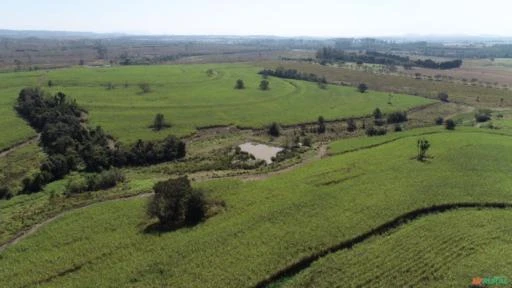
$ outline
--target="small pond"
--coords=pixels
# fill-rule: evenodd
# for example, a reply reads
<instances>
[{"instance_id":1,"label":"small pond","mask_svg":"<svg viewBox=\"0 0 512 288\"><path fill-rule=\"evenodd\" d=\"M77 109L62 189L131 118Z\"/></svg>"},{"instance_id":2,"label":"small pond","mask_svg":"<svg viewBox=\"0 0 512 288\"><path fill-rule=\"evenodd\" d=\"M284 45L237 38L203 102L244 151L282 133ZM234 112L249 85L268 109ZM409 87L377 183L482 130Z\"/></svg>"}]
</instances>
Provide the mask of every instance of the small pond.
<instances>
[{"instance_id":1,"label":"small pond","mask_svg":"<svg viewBox=\"0 0 512 288\"><path fill-rule=\"evenodd\" d=\"M276 157L277 153L283 150L283 148L270 146L269 145L261 144L254 144L249 142L239 145L242 151L243 151L253 155L256 159L264 160L268 164L272 163L272 157Z\"/></svg>"}]
</instances>

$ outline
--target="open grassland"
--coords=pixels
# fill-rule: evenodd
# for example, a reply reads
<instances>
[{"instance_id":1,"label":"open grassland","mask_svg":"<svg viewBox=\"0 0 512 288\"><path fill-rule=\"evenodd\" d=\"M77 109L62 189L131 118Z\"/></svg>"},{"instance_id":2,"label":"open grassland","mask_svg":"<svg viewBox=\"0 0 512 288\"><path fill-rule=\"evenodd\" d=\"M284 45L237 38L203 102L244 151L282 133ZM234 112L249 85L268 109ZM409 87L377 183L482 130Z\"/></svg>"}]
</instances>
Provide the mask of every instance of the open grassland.
<instances>
[{"instance_id":1,"label":"open grassland","mask_svg":"<svg viewBox=\"0 0 512 288\"><path fill-rule=\"evenodd\" d=\"M22 130L9 128L13 135L8 134L1 140L11 143L33 134L28 126L23 126L23 121L16 117L12 107L20 89L26 86L41 85L52 94L61 90L88 110L91 125L101 125L104 129L124 142L132 142L138 139L150 139L163 138L169 134L186 135L194 132L197 128L218 125L235 125L260 128L274 121L284 124L292 124L304 122L313 122L322 114L327 120L357 116L369 115L375 107L379 107L384 111L403 110L434 102L420 97L397 95L393 97L392 105L388 104L389 98L387 93L372 91L362 94L352 87L330 86L326 89L320 89L316 83L275 78L270 78L270 91L261 91L258 86L262 78L256 73L261 70L256 66L241 64L219 64L217 65L188 65L142 66L104 68L79 68L19 73L8 73L0 74L0 100L5 102L5 119L0 118L0 126L22 125ZM163 113L173 127L155 133L149 127L157 113ZM247 89L235 90L234 86L237 79L243 79ZM152 91L142 94L139 83L147 83ZM48 81L52 81L52 88L46 87ZM24 129L30 132L25 134Z\"/></svg>"},{"instance_id":2,"label":"open grassland","mask_svg":"<svg viewBox=\"0 0 512 288\"><path fill-rule=\"evenodd\" d=\"M280 287L324 287L328 288L343 287L469 287L473 278L498 276L509 277L512 264L512 230L510 226L512 219L511 211L492 210L488 211L468 209L429 216L407 224L390 234L373 238L349 250L345 250L325 257L315 263L307 270L286 282Z\"/></svg>"},{"instance_id":3,"label":"open grassland","mask_svg":"<svg viewBox=\"0 0 512 288\"><path fill-rule=\"evenodd\" d=\"M403 93L424 96L424 97L437 98L438 93L443 92L448 93L450 101L477 107L491 107L512 106L512 91L507 89L493 88L483 87L475 84L475 86L443 81L419 80L409 77L373 73L360 70L349 69L330 66L323 66L319 64L313 64L294 62L268 62L259 64L272 69L278 66L282 66L289 69L295 69L302 71L324 76L331 82L336 82L357 85L360 83L366 83L372 89L397 93ZM433 70L436 75L439 70ZM469 84L471 79L467 79ZM503 103L500 101L503 97Z\"/></svg>"},{"instance_id":4,"label":"open grassland","mask_svg":"<svg viewBox=\"0 0 512 288\"><path fill-rule=\"evenodd\" d=\"M147 234L142 231L151 222L145 218L144 209L147 199L141 199L104 203L72 212L44 227L35 234L1 253L0 286L80 287L119 286L142 287L248 287L311 254L366 232L377 226L409 211L438 204L461 202L512 202L510 171L512 167L512 136L484 133L484 129L468 128L451 132L443 131L425 136L432 144L428 161L424 163L415 160L417 135L409 135L383 145L330 157L263 181L247 182L226 179L195 184L207 190L209 197L223 199L227 204L226 211L195 227L162 234ZM466 279L454 278L459 286L467 286ZM433 257L430 263L442 264L445 259ZM493 214L489 213L481 219L494 222ZM494 239L506 239L498 229ZM495 250L486 261L495 261ZM422 266L417 268L429 275L429 270ZM420 271L413 271L414 275L425 275ZM440 246L435 251L443 252L445 248Z\"/></svg>"}]
</instances>

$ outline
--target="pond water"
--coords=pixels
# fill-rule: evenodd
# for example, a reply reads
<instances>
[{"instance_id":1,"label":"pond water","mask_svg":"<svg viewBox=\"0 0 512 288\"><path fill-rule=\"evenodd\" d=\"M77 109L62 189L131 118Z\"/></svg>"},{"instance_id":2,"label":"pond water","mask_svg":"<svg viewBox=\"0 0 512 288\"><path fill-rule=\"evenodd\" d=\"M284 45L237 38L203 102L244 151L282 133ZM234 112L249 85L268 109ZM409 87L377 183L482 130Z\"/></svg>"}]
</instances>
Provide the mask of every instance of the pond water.
<instances>
[{"instance_id":1,"label":"pond water","mask_svg":"<svg viewBox=\"0 0 512 288\"><path fill-rule=\"evenodd\" d=\"M243 151L253 155L256 159L264 160L268 164L272 163L271 159L277 155L277 153L283 150L283 148L270 146L269 145L261 144L254 144L249 142L239 145L242 151Z\"/></svg>"}]
</instances>

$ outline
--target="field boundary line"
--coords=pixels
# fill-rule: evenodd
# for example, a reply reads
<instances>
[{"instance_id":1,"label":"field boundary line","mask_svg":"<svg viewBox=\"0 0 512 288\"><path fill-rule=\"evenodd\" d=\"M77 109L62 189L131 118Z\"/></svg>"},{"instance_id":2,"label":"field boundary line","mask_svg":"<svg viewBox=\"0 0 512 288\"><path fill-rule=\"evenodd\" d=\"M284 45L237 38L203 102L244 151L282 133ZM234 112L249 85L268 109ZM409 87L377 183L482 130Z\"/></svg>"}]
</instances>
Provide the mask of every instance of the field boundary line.
<instances>
[{"instance_id":1,"label":"field boundary line","mask_svg":"<svg viewBox=\"0 0 512 288\"><path fill-rule=\"evenodd\" d=\"M448 212L460 209L512 209L512 203L496 202L462 202L458 203L452 203L442 204L416 209L401 215L364 233L344 241L305 257L296 262L285 267L257 283L252 287L259 288L264 288L283 279L291 277L310 267L313 263L330 254L341 251L353 248L353 246L363 243L371 238L391 232L412 221L432 215Z\"/></svg>"}]
</instances>

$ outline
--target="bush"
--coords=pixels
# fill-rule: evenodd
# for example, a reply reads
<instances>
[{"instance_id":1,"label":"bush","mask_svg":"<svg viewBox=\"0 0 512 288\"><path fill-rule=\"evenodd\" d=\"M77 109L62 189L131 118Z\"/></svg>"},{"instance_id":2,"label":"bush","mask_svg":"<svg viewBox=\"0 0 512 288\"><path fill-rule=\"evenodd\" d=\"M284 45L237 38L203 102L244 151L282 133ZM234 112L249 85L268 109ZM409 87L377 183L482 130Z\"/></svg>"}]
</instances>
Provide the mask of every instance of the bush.
<instances>
[{"instance_id":1,"label":"bush","mask_svg":"<svg viewBox=\"0 0 512 288\"><path fill-rule=\"evenodd\" d=\"M378 136L385 135L387 134L387 130L385 128L381 128L377 129L374 127L368 127L365 132L367 136Z\"/></svg>"},{"instance_id":2,"label":"bush","mask_svg":"<svg viewBox=\"0 0 512 288\"><path fill-rule=\"evenodd\" d=\"M156 183L153 188L155 194L148 204L147 211L148 215L152 217L157 217L161 226L165 228L176 228L188 224L195 224L203 220L206 213L206 201L204 195L201 191L195 190L191 187L190 182L186 176L175 179L170 179L166 181Z\"/></svg>"},{"instance_id":3,"label":"bush","mask_svg":"<svg viewBox=\"0 0 512 288\"><path fill-rule=\"evenodd\" d=\"M395 133L396 132L400 132L404 130L403 129L401 125L397 124L396 124L394 128Z\"/></svg>"},{"instance_id":4,"label":"bush","mask_svg":"<svg viewBox=\"0 0 512 288\"><path fill-rule=\"evenodd\" d=\"M269 90L269 84L270 84L268 80L262 80L260 83L259 88L264 91Z\"/></svg>"},{"instance_id":5,"label":"bush","mask_svg":"<svg viewBox=\"0 0 512 288\"><path fill-rule=\"evenodd\" d=\"M442 101L443 102L449 102L448 98L448 94L444 92L440 92L438 95L438 99Z\"/></svg>"},{"instance_id":6,"label":"bush","mask_svg":"<svg viewBox=\"0 0 512 288\"><path fill-rule=\"evenodd\" d=\"M475 120L478 122L485 122L491 120L491 111L489 110L480 110L476 113L475 114Z\"/></svg>"},{"instance_id":7,"label":"bush","mask_svg":"<svg viewBox=\"0 0 512 288\"><path fill-rule=\"evenodd\" d=\"M456 126L456 124L454 120L450 119L449 119L445 121L445 125L446 129L450 130L454 130Z\"/></svg>"},{"instance_id":8,"label":"bush","mask_svg":"<svg viewBox=\"0 0 512 288\"><path fill-rule=\"evenodd\" d=\"M151 128L153 128L153 130L158 131L162 130L162 129L170 127L171 125L166 122L165 119L164 115L160 113L157 113L154 118L153 123L150 127Z\"/></svg>"},{"instance_id":9,"label":"bush","mask_svg":"<svg viewBox=\"0 0 512 288\"><path fill-rule=\"evenodd\" d=\"M311 147L312 145L312 139L309 137L305 137L302 141L302 143L304 146Z\"/></svg>"},{"instance_id":10,"label":"bush","mask_svg":"<svg viewBox=\"0 0 512 288\"><path fill-rule=\"evenodd\" d=\"M368 86L364 83L362 83L358 85L358 90L360 93L364 93L368 90Z\"/></svg>"},{"instance_id":11,"label":"bush","mask_svg":"<svg viewBox=\"0 0 512 288\"><path fill-rule=\"evenodd\" d=\"M149 93L151 90L150 84L146 82L142 82L144 83L140 83L138 84L140 91L141 89L141 92L145 94L145 93Z\"/></svg>"},{"instance_id":12,"label":"bush","mask_svg":"<svg viewBox=\"0 0 512 288\"><path fill-rule=\"evenodd\" d=\"M317 132L320 134L322 134L326 132L326 129L325 120L323 116L319 116L318 121L318 127Z\"/></svg>"},{"instance_id":13,"label":"bush","mask_svg":"<svg viewBox=\"0 0 512 288\"><path fill-rule=\"evenodd\" d=\"M435 124L437 125L441 125L445 122L444 121L443 117L437 117L435 120Z\"/></svg>"},{"instance_id":14,"label":"bush","mask_svg":"<svg viewBox=\"0 0 512 288\"><path fill-rule=\"evenodd\" d=\"M243 80L239 79L236 81L235 88L236 89L240 89L238 90L245 89L245 85Z\"/></svg>"},{"instance_id":15,"label":"bush","mask_svg":"<svg viewBox=\"0 0 512 288\"><path fill-rule=\"evenodd\" d=\"M96 191L111 188L116 186L117 184L125 181L125 177L123 173L119 170L114 168L110 170L105 171L98 174L94 174L87 176L86 180L87 184L87 191Z\"/></svg>"},{"instance_id":16,"label":"bush","mask_svg":"<svg viewBox=\"0 0 512 288\"><path fill-rule=\"evenodd\" d=\"M268 130L268 134L274 137L279 137L280 135L280 126L275 122L273 122L270 126Z\"/></svg>"},{"instance_id":17,"label":"bush","mask_svg":"<svg viewBox=\"0 0 512 288\"><path fill-rule=\"evenodd\" d=\"M7 199L7 200L13 197L12 193L9 188L4 186L0 186L0 199Z\"/></svg>"},{"instance_id":18,"label":"bush","mask_svg":"<svg viewBox=\"0 0 512 288\"><path fill-rule=\"evenodd\" d=\"M397 112L393 112L388 115L387 118L387 123L391 124L400 123L408 121L407 114L406 112L398 111Z\"/></svg>"},{"instance_id":19,"label":"bush","mask_svg":"<svg viewBox=\"0 0 512 288\"><path fill-rule=\"evenodd\" d=\"M347 120L347 131L352 132L356 131L357 130L357 126L355 120L351 118Z\"/></svg>"}]
</instances>

